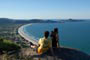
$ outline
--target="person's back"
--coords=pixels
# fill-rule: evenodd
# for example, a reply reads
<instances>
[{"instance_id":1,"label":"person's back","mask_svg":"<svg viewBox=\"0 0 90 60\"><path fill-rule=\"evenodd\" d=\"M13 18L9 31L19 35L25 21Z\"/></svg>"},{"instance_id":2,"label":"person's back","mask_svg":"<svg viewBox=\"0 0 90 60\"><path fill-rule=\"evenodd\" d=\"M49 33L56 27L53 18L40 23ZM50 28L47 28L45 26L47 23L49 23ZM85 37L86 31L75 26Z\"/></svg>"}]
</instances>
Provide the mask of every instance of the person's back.
<instances>
[{"instance_id":1,"label":"person's back","mask_svg":"<svg viewBox=\"0 0 90 60\"><path fill-rule=\"evenodd\" d=\"M49 34L49 32L47 30L44 34L44 37L42 39L41 37L38 43L39 45L38 50L38 54L41 54L45 52L50 48L52 47L52 42L50 38L48 38Z\"/></svg>"},{"instance_id":2,"label":"person's back","mask_svg":"<svg viewBox=\"0 0 90 60\"><path fill-rule=\"evenodd\" d=\"M58 28L55 28L54 31L51 32L52 45L52 47L56 47L55 48L59 47L59 39L58 32Z\"/></svg>"},{"instance_id":3,"label":"person's back","mask_svg":"<svg viewBox=\"0 0 90 60\"><path fill-rule=\"evenodd\" d=\"M55 31L54 33L52 30L51 35L52 43L52 47L57 47L57 43Z\"/></svg>"},{"instance_id":4,"label":"person's back","mask_svg":"<svg viewBox=\"0 0 90 60\"><path fill-rule=\"evenodd\" d=\"M57 47L61 46L60 45L59 42L58 30L58 28L55 28L54 31L55 35L54 33L55 37L55 38L57 42Z\"/></svg>"}]
</instances>

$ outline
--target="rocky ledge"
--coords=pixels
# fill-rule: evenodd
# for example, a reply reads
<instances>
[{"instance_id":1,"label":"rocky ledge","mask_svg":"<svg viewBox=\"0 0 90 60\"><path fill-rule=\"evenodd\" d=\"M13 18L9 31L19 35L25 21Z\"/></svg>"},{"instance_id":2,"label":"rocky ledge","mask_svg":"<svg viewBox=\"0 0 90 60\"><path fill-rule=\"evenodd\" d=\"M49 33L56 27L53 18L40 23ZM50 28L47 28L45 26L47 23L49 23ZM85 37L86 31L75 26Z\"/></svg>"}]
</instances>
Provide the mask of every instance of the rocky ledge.
<instances>
[{"instance_id":1,"label":"rocky ledge","mask_svg":"<svg viewBox=\"0 0 90 60\"><path fill-rule=\"evenodd\" d=\"M62 47L60 48L54 48L54 56L49 52L46 53L41 55L33 55L34 58L40 58L42 60L53 60L57 59L55 60L90 60L90 55L87 54L83 52L79 51L78 50L69 48ZM55 59L54 59L54 58L55 58Z\"/></svg>"}]
</instances>

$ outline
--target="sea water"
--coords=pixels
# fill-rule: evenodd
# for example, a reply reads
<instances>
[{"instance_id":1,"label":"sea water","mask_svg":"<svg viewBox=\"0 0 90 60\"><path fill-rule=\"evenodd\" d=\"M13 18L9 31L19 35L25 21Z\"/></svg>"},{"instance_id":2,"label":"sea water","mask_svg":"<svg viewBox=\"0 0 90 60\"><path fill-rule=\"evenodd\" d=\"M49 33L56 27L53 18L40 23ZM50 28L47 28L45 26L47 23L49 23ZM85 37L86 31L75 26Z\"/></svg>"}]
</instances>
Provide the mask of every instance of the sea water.
<instances>
[{"instance_id":1,"label":"sea water","mask_svg":"<svg viewBox=\"0 0 90 60\"><path fill-rule=\"evenodd\" d=\"M90 21L82 21L80 22L72 22L58 23L35 23L31 25L28 25L24 26L24 31L27 35L32 36L35 40L39 40L39 38L43 37L44 31L49 31L49 32L53 31L53 29L57 27L59 30L59 40L60 38L59 42L61 46L73 48L84 52L90 54Z\"/></svg>"}]
</instances>

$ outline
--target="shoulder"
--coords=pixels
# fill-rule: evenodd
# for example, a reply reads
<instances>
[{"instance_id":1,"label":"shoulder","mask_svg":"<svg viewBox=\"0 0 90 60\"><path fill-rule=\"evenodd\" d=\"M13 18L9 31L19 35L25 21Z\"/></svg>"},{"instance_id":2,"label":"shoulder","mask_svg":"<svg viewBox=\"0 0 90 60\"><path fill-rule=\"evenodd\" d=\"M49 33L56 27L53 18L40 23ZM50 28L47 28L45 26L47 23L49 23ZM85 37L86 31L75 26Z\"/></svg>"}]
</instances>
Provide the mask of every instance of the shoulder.
<instances>
[{"instance_id":1,"label":"shoulder","mask_svg":"<svg viewBox=\"0 0 90 60\"><path fill-rule=\"evenodd\" d=\"M44 40L46 38L42 37L44 38L40 38L39 40Z\"/></svg>"},{"instance_id":2,"label":"shoulder","mask_svg":"<svg viewBox=\"0 0 90 60\"><path fill-rule=\"evenodd\" d=\"M44 41L44 38L40 38L39 41L40 43L43 39Z\"/></svg>"}]
</instances>

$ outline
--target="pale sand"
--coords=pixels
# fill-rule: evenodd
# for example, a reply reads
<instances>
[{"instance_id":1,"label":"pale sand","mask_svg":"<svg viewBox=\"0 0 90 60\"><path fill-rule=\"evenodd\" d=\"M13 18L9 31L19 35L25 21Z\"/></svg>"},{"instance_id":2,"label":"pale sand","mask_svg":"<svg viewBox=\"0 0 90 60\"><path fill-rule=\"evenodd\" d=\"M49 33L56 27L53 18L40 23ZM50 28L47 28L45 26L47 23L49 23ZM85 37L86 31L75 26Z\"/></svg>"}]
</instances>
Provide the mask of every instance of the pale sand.
<instances>
[{"instance_id":1,"label":"pale sand","mask_svg":"<svg viewBox=\"0 0 90 60\"><path fill-rule=\"evenodd\" d=\"M31 42L36 45L38 45L38 40L36 40L32 37L34 36L30 36L24 32L24 27L27 25L25 25L21 26L18 30L18 33L26 40L29 42ZM33 25L31 24L26 24L29 25Z\"/></svg>"}]
</instances>

